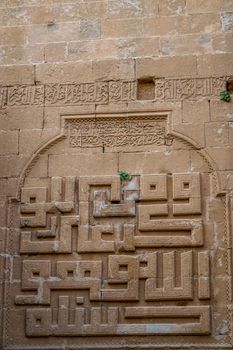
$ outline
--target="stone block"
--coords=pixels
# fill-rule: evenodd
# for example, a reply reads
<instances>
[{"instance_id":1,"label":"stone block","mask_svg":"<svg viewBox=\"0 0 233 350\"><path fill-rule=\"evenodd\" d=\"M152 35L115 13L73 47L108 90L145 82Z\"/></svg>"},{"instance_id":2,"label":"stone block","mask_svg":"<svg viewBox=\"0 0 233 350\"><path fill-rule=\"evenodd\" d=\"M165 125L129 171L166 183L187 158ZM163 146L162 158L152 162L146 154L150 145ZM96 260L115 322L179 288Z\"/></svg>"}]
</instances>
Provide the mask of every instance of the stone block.
<instances>
[{"instance_id":1,"label":"stone block","mask_svg":"<svg viewBox=\"0 0 233 350\"><path fill-rule=\"evenodd\" d=\"M206 145L207 147L216 146L214 147L221 146L229 146L229 125L228 123L220 122L211 122L205 124L205 131Z\"/></svg>"},{"instance_id":2,"label":"stone block","mask_svg":"<svg viewBox=\"0 0 233 350\"><path fill-rule=\"evenodd\" d=\"M141 58L137 59L136 64L136 74L137 78L141 78L150 76L161 77L167 77L192 76L196 76L196 56L182 56L178 57L150 58Z\"/></svg>"},{"instance_id":3,"label":"stone block","mask_svg":"<svg viewBox=\"0 0 233 350\"><path fill-rule=\"evenodd\" d=\"M205 142L204 127L202 128L201 129L200 124L193 124L189 123L191 124L185 124L173 125L173 131L174 131L190 139L190 141L202 148L203 147L205 146Z\"/></svg>"},{"instance_id":4,"label":"stone block","mask_svg":"<svg viewBox=\"0 0 233 350\"><path fill-rule=\"evenodd\" d=\"M107 13L110 18L128 18L148 16L153 16L158 14L158 0L139 0L131 2L131 1L124 0L120 1L116 0L110 0L108 3L108 11Z\"/></svg>"},{"instance_id":5,"label":"stone block","mask_svg":"<svg viewBox=\"0 0 233 350\"><path fill-rule=\"evenodd\" d=\"M96 19L97 17L100 18L106 18L107 16L108 2L107 4L105 0L96 0L98 1L92 0L94 1L77 2L75 3L76 7L76 17L85 19L90 18Z\"/></svg>"},{"instance_id":6,"label":"stone block","mask_svg":"<svg viewBox=\"0 0 233 350\"><path fill-rule=\"evenodd\" d=\"M0 155L4 155L17 154L18 152L18 131L0 131Z\"/></svg>"},{"instance_id":7,"label":"stone block","mask_svg":"<svg viewBox=\"0 0 233 350\"><path fill-rule=\"evenodd\" d=\"M233 4L231 0L222 0L221 11L233 11Z\"/></svg>"},{"instance_id":8,"label":"stone block","mask_svg":"<svg viewBox=\"0 0 233 350\"><path fill-rule=\"evenodd\" d=\"M150 37L152 38L132 38L120 39L116 41L116 48L117 48L115 56L119 56L123 58L134 57L152 57L159 56L160 52L159 38L155 37Z\"/></svg>"},{"instance_id":9,"label":"stone block","mask_svg":"<svg viewBox=\"0 0 233 350\"><path fill-rule=\"evenodd\" d=\"M16 195L17 183L17 178L13 178L13 177L11 178L4 178L0 179L0 191L1 195L6 196L6 197L9 196L14 197Z\"/></svg>"},{"instance_id":10,"label":"stone block","mask_svg":"<svg viewBox=\"0 0 233 350\"><path fill-rule=\"evenodd\" d=\"M24 25L29 23L29 19L27 15L27 9L24 7L18 7L12 6L14 7L8 7L7 4L3 4L3 2L1 2L0 13L0 20L1 26L13 26Z\"/></svg>"},{"instance_id":11,"label":"stone block","mask_svg":"<svg viewBox=\"0 0 233 350\"><path fill-rule=\"evenodd\" d=\"M22 154L30 154L30 155L43 144L47 141L48 141L58 134L58 132L55 127L50 129L42 129L20 130L19 135L19 153Z\"/></svg>"},{"instance_id":12,"label":"stone block","mask_svg":"<svg viewBox=\"0 0 233 350\"><path fill-rule=\"evenodd\" d=\"M60 83L64 82L71 83L85 82L92 81L92 64L87 62L78 63L75 65L71 63L64 64L40 64L36 66L36 81L39 83L55 83L59 82Z\"/></svg>"},{"instance_id":13,"label":"stone block","mask_svg":"<svg viewBox=\"0 0 233 350\"><path fill-rule=\"evenodd\" d=\"M52 129L52 128L56 129L57 133L59 133L62 125L61 126L62 120L62 115L68 114L79 115L84 113L83 106L81 105L77 105L79 106L73 106L53 107L54 106L45 107L44 112L44 128L47 129ZM86 106L85 107L85 113L87 113L91 114L95 113L95 105L88 105Z\"/></svg>"},{"instance_id":14,"label":"stone block","mask_svg":"<svg viewBox=\"0 0 233 350\"><path fill-rule=\"evenodd\" d=\"M34 167L30 168L28 174L28 178L44 178L48 177L48 156L47 154L45 155L40 155L40 156Z\"/></svg>"},{"instance_id":15,"label":"stone block","mask_svg":"<svg viewBox=\"0 0 233 350\"><path fill-rule=\"evenodd\" d=\"M229 139L229 145L232 146L233 146L233 122L230 122L226 125L228 125Z\"/></svg>"},{"instance_id":16,"label":"stone block","mask_svg":"<svg viewBox=\"0 0 233 350\"><path fill-rule=\"evenodd\" d=\"M61 61L64 62L65 60L66 50L67 44L65 43L49 43L51 44L47 44L44 48L44 56L45 62L57 62Z\"/></svg>"},{"instance_id":17,"label":"stone block","mask_svg":"<svg viewBox=\"0 0 233 350\"><path fill-rule=\"evenodd\" d=\"M226 11L226 13L222 13L221 15L221 19L222 31L225 32L233 32L233 13L231 12L227 13Z\"/></svg>"},{"instance_id":18,"label":"stone block","mask_svg":"<svg viewBox=\"0 0 233 350\"><path fill-rule=\"evenodd\" d=\"M117 154L110 153L92 154L84 154L72 155L51 155L49 158L49 176L65 176L68 174L75 174L79 176L82 176L90 174L97 175L105 174L108 175L114 175L118 173L118 158Z\"/></svg>"},{"instance_id":19,"label":"stone block","mask_svg":"<svg viewBox=\"0 0 233 350\"><path fill-rule=\"evenodd\" d=\"M0 27L0 45L21 45L25 44L27 39L26 33L26 28L24 27Z\"/></svg>"},{"instance_id":20,"label":"stone block","mask_svg":"<svg viewBox=\"0 0 233 350\"><path fill-rule=\"evenodd\" d=\"M76 39L80 37L80 23L78 22L65 23L49 22L48 24L44 25L33 25L28 28L28 40L30 44L43 43L47 43L67 41L78 40Z\"/></svg>"},{"instance_id":21,"label":"stone block","mask_svg":"<svg viewBox=\"0 0 233 350\"><path fill-rule=\"evenodd\" d=\"M13 65L9 66L0 66L0 84L3 85L24 84L34 84L34 70L32 65Z\"/></svg>"},{"instance_id":22,"label":"stone block","mask_svg":"<svg viewBox=\"0 0 233 350\"><path fill-rule=\"evenodd\" d=\"M0 204L0 251L3 252L5 247L5 241L6 235L7 217L7 204L6 197L3 195L1 195Z\"/></svg>"},{"instance_id":23,"label":"stone block","mask_svg":"<svg viewBox=\"0 0 233 350\"><path fill-rule=\"evenodd\" d=\"M77 20L77 8L75 4L64 3L60 2L54 3L53 4L48 2L43 5L48 5L46 6L31 6L27 8L27 13L29 18L29 22L32 24L47 24L55 22L73 22Z\"/></svg>"},{"instance_id":24,"label":"stone block","mask_svg":"<svg viewBox=\"0 0 233 350\"><path fill-rule=\"evenodd\" d=\"M201 0L187 0L186 7L187 5L187 12L190 13L206 13L219 12L228 4L226 4L228 0L209 0L205 1Z\"/></svg>"},{"instance_id":25,"label":"stone block","mask_svg":"<svg viewBox=\"0 0 233 350\"><path fill-rule=\"evenodd\" d=\"M217 164L218 170L232 170L233 164L233 159L232 155L233 149L229 147L208 147L207 150L208 152L215 162Z\"/></svg>"},{"instance_id":26,"label":"stone block","mask_svg":"<svg viewBox=\"0 0 233 350\"><path fill-rule=\"evenodd\" d=\"M209 121L210 118L209 103L207 100L202 100L204 101L199 100L201 101L183 101L182 104L182 119L183 123L195 124L199 125Z\"/></svg>"},{"instance_id":27,"label":"stone block","mask_svg":"<svg viewBox=\"0 0 233 350\"><path fill-rule=\"evenodd\" d=\"M228 53L224 54L206 55L201 55L197 57L197 70L199 75L210 75L208 76L215 75L222 75L233 74L233 66L232 55Z\"/></svg>"},{"instance_id":28,"label":"stone block","mask_svg":"<svg viewBox=\"0 0 233 350\"><path fill-rule=\"evenodd\" d=\"M119 114L123 113L127 110L128 106L127 102L121 102L123 103L119 103L111 104L111 111L114 113L119 113ZM97 114L98 113L108 113L109 109L109 105L97 105L95 110ZM91 109L90 110L91 112Z\"/></svg>"},{"instance_id":29,"label":"stone block","mask_svg":"<svg viewBox=\"0 0 233 350\"><path fill-rule=\"evenodd\" d=\"M167 173L171 172L173 167L177 167L176 168L178 172L183 172L188 171L190 165L189 154L189 151L181 151L180 153L177 151L167 152L143 153L139 154L135 153L123 153L119 155L119 170L123 169L132 174L151 174L155 172L158 173ZM176 157L180 154L179 158Z\"/></svg>"},{"instance_id":30,"label":"stone block","mask_svg":"<svg viewBox=\"0 0 233 350\"><path fill-rule=\"evenodd\" d=\"M220 34L212 35L212 42L213 52L224 53L231 53L233 50L233 33L222 33Z\"/></svg>"},{"instance_id":31,"label":"stone block","mask_svg":"<svg viewBox=\"0 0 233 350\"><path fill-rule=\"evenodd\" d=\"M29 157L24 156L10 155L9 156L5 155L4 156L0 156L0 165L1 163L0 172L0 176L3 177L11 177L18 176L29 158Z\"/></svg>"},{"instance_id":32,"label":"stone block","mask_svg":"<svg viewBox=\"0 0 233 350\"><path fill-rule=\"evenodd\" d=\"M43 45L37 44L39 45L26 45L18 46L20 45L10 46L2 46L1 49L2 54L0 57L0 64L2 65L17 64L24 64L43 63L44 61L44 49Z\"/></svg>"},{"instance_id":33,"label":"stone block","mask_svg":"<svg viewBox=\"0 0 233 350\"><path fill-rule=\"evenodd\" d=\"M76 42L72 42L68 43L66 59L68 61L89 60L92 56L95 60L99 60L114 59L120 57L120 51L118 48L118 40L114 39L100 40L96 40L84 40Z\"/></svg>"},{"instance_id":34,"label":"stone block","mask_svg":"<svg viewBox=\"0 0 233 350\"><path fill-rule=\"evenodd\" d=\"M211 171L207 162L203 162L203 159L200 154L193 150L190 150L190 156L191 170L195 172L207 173Z\"/></svg>"},{"instance_id":35,"label":"stone block","mask_svg":"<svg viewBox=\"0 0 233 350\"><path fill-rule=\"evenodd\" d=\"M137 37L142 35L143 26L142 19L138 19L130 18L128 19L108 19L102 20L101 25L101 37L104 38L112 38L131 37Z\"/></svg>"},{"instance_id":36,"label":"stone block","mask_svg":"<svg viewBox=\"0 0 233 350\"><path fill-rule=\"evenodd\" d=\"M146 18L143 20L144 28L144 34L148 36L171 36L189 34L201 33L205 34L214 32L220 30L219 16L217 14L213 14L195 14L184 16L177 16L156 17ZM192 26L189 24L192 23Z\"/></svg>"},{"instance_id":37,"label":"stone block","mask_svg":"<svg viewBox=\"0 0 233 350\"><path fill-rule=\"evenodd\" d=\"M161 38L160 44L161 46L161 51L163 55L168 56L174 56L191 55L194 51L197 55L204 54L208 54L213 53L212 40L212 36L207 34L198 35L176 36L172 36L164 38Z\"/></svg>"},{"instance_id":38,"label":"stone block","mask_svg":"<svg viewBox=\"0 0 233 350\"><path fill-rule=\"evenodd\" d=\"M128 80L133 79L135 78L134 67L134 60L132 59L130 59L125 60L108 60L94 61L93 64L93 80L123 79Z\"/></svg>"},{"instance_id":39,"label":"stone block","mask_svg":"<svg viewBox=\"0 0 233 350\"><path fill-rule=\"evenodd\" d=\"M215 121L219 120L226 121L233 121L233 106L232 102L228 103L226 103L223 101L218 100L216 101L211 101L210 104L210 114L211 120Z\"/></svg>"},{"instance_id":40,"label":"stone block","mask_svg":"<svg viewBox=\"0 0 233 350\"><path fill-rule=\"evenodd\" d=\"M97 19L81 19L80 24L80 39L95 39L100 38L100 33L101 35L100 28L100 21Z\"/></svg>"},{"instance_id":41,"label":"stone block","mask_svg":"<svg viewBox=\"0 0 233 350\"><path fill-rule=\"evenodd\" d=\"M27 129L42 129L43 123L43 107L32 106L28 107L20 107L16 106L18 107L10 107L3 110L1 114L1 110L0 112L0 128L3 130Z\"/></svg>"},{"instance_id":42,"label":"stone block","mask_svg":"<svg viewBox=\"0 0 233 350\"><path fill-rule=\"evenodd\" d=\"M176 0L171 2L170 0L160 0L159 3L159 13L163 16L169 16L185 14L186 12L186 1L184 0Z\"/></svg>"}]
</instances>

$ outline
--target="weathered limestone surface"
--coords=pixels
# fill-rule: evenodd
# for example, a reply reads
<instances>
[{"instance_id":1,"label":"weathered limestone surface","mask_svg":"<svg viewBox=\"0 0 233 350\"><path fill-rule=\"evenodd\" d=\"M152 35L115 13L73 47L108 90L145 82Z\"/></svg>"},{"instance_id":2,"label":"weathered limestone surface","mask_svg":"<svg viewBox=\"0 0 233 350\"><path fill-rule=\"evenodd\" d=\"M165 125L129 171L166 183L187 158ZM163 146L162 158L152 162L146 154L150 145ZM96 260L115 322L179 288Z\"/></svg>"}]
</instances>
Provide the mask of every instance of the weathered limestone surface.
<instances>
[{"instance_id":1,"label":"weathered limestone surface","mask_svg":"<svg viewBox=\"0 0 233 350\"><path fill-rule=\"evenodd\" d=\"M220 100L220 93L227 89L233 99L233 0L0 0L0 350L30 350L177 349L224 350L233 348L232 283L233 188L233 103Z\"/></svg>"}]
</instances>

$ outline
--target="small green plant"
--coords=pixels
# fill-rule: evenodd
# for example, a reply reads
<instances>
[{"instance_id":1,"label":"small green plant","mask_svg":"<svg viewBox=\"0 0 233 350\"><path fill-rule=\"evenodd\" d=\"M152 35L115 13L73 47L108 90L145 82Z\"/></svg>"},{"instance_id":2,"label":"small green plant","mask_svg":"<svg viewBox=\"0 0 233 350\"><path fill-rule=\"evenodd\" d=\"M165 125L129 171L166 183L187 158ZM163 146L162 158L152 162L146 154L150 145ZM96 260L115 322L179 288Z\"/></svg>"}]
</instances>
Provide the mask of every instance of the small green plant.
<instances>
[{"instance_id":1,"label":"small green plant","mask_svg":"<svg viewBox=\"0 0 233 350\"><path fill-rule=\"evenodd\" d=\"M121 180L125 180L130 181L132 178L133 177L126 172L127 171L121 170L120 169L119 174Z\"/></svg>"},{"instance_id":2,"label":"small green plant","mask_svg":"<svg viewBox=\"0 0 233 350\"><path fill-rule=\"evenodd\" d=\"M220 99L226 102L230 102L231 98L230 93L226 90L222 90L220 94Z\"/></svg>"}]
</instances>

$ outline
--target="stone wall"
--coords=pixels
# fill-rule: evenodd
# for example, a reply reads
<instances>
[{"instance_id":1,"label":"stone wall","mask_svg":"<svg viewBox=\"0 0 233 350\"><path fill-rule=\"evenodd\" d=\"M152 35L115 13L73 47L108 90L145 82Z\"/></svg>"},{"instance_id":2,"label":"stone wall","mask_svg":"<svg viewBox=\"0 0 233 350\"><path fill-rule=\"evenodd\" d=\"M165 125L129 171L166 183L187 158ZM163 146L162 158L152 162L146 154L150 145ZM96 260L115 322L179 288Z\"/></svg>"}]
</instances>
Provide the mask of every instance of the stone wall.
<instances>
[{"instance_id":1,"label":"stone wall","mask_svg":"<svg viewBox=\"0 0 233 350\"><path fill-rule=\"evenodd\" d=\"M230 95L233 91L233 0L0 0L0 267L0 348L17 350L158 349L231 349L233 345L232 314L233 153L233 101L222 101L219 94L224 91Z\"/></svg>"}]
</instances>

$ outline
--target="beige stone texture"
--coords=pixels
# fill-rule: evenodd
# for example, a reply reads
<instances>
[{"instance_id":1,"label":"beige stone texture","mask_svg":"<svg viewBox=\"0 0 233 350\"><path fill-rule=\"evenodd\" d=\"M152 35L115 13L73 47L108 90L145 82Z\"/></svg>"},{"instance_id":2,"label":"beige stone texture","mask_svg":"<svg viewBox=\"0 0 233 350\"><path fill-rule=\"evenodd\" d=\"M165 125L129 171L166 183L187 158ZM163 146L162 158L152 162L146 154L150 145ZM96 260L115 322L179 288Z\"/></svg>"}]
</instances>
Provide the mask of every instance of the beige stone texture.
<instances>
[{"instance_id":1,"label":"beige stone texture","mask_svg":"<svg viewBox=\"0 0 233 350\"><path fill-rule=\"evenodd\" d=\"M92 41L86 40L76 42L76 41L68 43L67 50L64 60L69 61L74 61L88 59L92 56L96 59L114 59L116 56L124 59L145 56L159 56L160 51L159 38L157 37L150 37L146 38L140 37L135 38L127 38L99 40ZM58 47L62 51L63 44L57 44L57 49Z\"/></svg>"},{"instance_id":2,"label":"beige stone texture","mask_svg":"<svg viewBox=\"0 0 233 350\"><path fill-rule=\"evenodd\" d=\"M187 12L190 13L211 13L215 12L219 13L221 11L231 11L233 8L232 2L229 0L214 0L210 1L196 0L187 0Z\"/></svg>"},{"instance_id":3,"label":"beige stone texture","mask_svg":"<svg viewBox=\"0 0 233 350\"><path fill-rule=\"evenodd\" d=\"M205 145L205 138L204 127L201 127L201 125L193 124L183 124L179 125L174 124L173 129L176 132L180 134L185 135L191 140L195 143L194 144L196 143L197 147L199 147L203 148Z\"/></svg>"},{"instance_id":4,"label":"beige stone texture","mask_svg":"<svg viewBox=\"0 0 233 350\"><path fill-rule=\"evenodd\" d=\"M230 129L228 123L215 122L213 123L206 123L205 125L206 147L213 146L228 146L229 144L229 135Z\"/></svg>"},{"instance_id":5,"label":"beige stone texture","mask_svg":"<svg viewBox=\"0 0 233 350\"><path fill-rule=\"evenodd\" d=\"M114 154L97 154L93 155L89 154L71 155L53 155L49 156L49 176L65 176L71 173L77 173L79 176L84 175L92 174L97 175L104 173L105 174L113 174L117 172L118 157Z\"/></svg>"},{"instance_id":6,"label":"beige stone texture","mask_svg":"<svg viewBox=\"0 0 233 350\"><path fill-rule=\"evenodd\" d=\"M51 44L47 44L44 48L44 58L46 62L55 62L53 61L60 62L58 61L64 62L65 58L66 50L66 43L49 43Z\"/></svg>"},{"instance_id":7,"label":"beige stone texture","mask_svg":"<svg viewBox=\"0 0 233 350\"><path fill-rule=\"evenodd\" d=\"M1 214L0 218L1 228L0 232L1 240L1 251L4 251L5 249L6 230L7 219L6 200L1 200L0 203L0 210Z\"/></svg>"},{"instance_id":8,"label":"beige stone texture","mask_svg":"<svg viewBox=\"0 0 233 350\"><path fill-rule=\"evenodd\" d=\"M21 130L19 134L19 154L30 154L30 155L34 152L35 152L38 147L39 144L39 146L52 138L57 135L57 131L55 127L50 129L45 129Z\"/></svg>"},{"instance_id":9,"label":"beige stone texture","mask_svg":"<svg viewBox=\"0 0 233 350\"><path fill-rule=\"evenodd\" d=\"M189 350L233 349L232 285L233 185L233 0L0 0L0 350L137 350ZM229 100L220 99L224 91Z\"/></svg>"},{"instance_id":10,"label":"beige stone texture","mask_svg":"<svg viewBox=\"0 0 233 350\"><path fill-rule=\"evenodd\" d=\"M174 1L166 0L160 0L159 3L159 13L163 16L178 15L185 14L186 12L186 4L185 0L178 0Z\"/></svg>"},{"instance_id":11,"label":"beige stone texture","mask_svg":"<svg viewBox=\"0 0 233 350\"><path fill-rule=\"evenodd\" d=\"M228 147L229 148L225 147L226 148L219 146L221 147L213 147L207 148L210 155L214 160L217 163L219 171L220 170L232 170L233 161L232 154L232 148Z\"/></svg>"},{"instance_id":12,"label":"beige stone texture","mask_svg":"<svg viewBox=\"0 0 233 350\"><path fill-rule=\"evenodd\" d=\"M214 53L212 39L211 35L206 34L200 35L196 35L180 36L172 37L161 39L161 50L162 54L166 56L173 55L191 55L194 51L198 55L205 54ZM215 40L215 50L218 50L217 43Z\"/></svg>"},{"instance_id":13,"label":"beige stone texture","mask_svg":"<svg viewBox=\"0 0 233 350\"><path fill-rule=\"evenodd\" d=\"M136 62L136 70L137 78L142 78L146 76L164 77L171 76L175 77L186 76L196 76L196 57L192 55L185 57L180 56L174 57L154 58L156 59L148 58L139 58Z\"/></svg>"},{"instance_id":14,"label":"beige stone texture","mask_svg":"<svg viewBox=\"0 0 233 350\"><path fill-rule=\"evenodd\" d=\"M132 18L134 19L118 19L114 20L110 19L104 20L102 23L102 37L105 38L110 38L119 37L117 38L125 37L140 36L142 35L143 27L143 23L141 19L136 19Z\"/></svg>"},{"instance_id":15,"label":"beige stone texture","mask_svg":"<svg viewBox=\"0 0 233 350\"><path fill-rule=\"evenodd\" d=\"M159 0L140 0L133 2L125 0L121 1L111 0L108 3L108 17L115 18L141 17L148 16L158 15L158 10Z\"/></svg>"},{"instance_id":16,"label":"beige stone texture","mask_svg":"<svg viewBox=\"0 0 233 350\"><path fill-rule=\"evenodd\" d=\"M29 64L40 63L44 62L44 45L42 44L30 45L8 45L8 43L5 44L7 45L1 46L1 51L0 62L2 65L15 64Z\"/></svg>"},{"instance_id":17,"label":"beige stone texture","mask_svg":"<svg viewBox=\"0 0 233 350\"><path fill-rule=\"evenodd\" d=\"M184 34L193 34L197 33L204 34L215 32L220 29L219 15L213 14L196 14L192 15L182 16L177 15L175 16L153 17L144 20L144 30L146 35L163 36L172 36ZM190 22L193 24L190 26Z\"/></svg>"},{"instance_id":18,"label":"beige stone texture","mask_svg":"<svg viewBox=\"0 0 233 350\"><path fill-rule=\"evenodd\" d=\"M10 130L31 129L35 128L38 129L42 129L43 125L43 107L30 106L30 108L26 107L17 107L7 108L1 111L0 114L0 122L1 130Z\"/></svg>"},{"instance_id":19,"label":"beige stone texture","mask_svg":"<svg viewBox=\"0 0 233 350\"><path fill-rule=\"evenodd\" d=\"M210 117L210 105L207 99L202 101L200 101L197 103L193 101L183 101L182 106L182 122L184 123L195 124L199 125L209 121Z\"/></svg>"},{"instance_id":20,"label":"beige stone texture","mask_svg":"<svg viewBox=\"0 0 233 350\"><path fill-rule=\"evenodd\" d=\"M179 154L175 151L171 152L161 152L136 154L130 153L123 153L119 155L119 168L124 169L130 173L135 174L139 173L141 174L145 173L150 174L154 172L159 173L169 173L171 168L176 164L177 171L182 172L188 171L190 164L190 158L189 151L185 151L179 152L180 157L175 157Z\"/></svg>"},{"instance_id":21,"label":"beige stone texture","mask_svg":"<svg viewBox=\"0 0 233 350\"><path fill-rule=\"evenodd\" d=\"M9 177L14 176L12 177L18 176L22 170L23 167L26 163L29 157L16 155L3 155L5 156L0 156L1 166L0 171L1 177Z\"/></svg>"},{"instance_id":22,"label":"beige stone texture","mask_svg":"<svg viewBox=\"0 0 233 350\"><path fill-rule=\"evenodd\" d=\"M2 178L0 181L0 191L2 196L14 196L16 195L17 185L17 178L13 178L14 177L10 178Z\"/></svg>"},{"instance_id":23,"label":"beige stone texture","mask_svg":"<svg viewBox=\"0 0 233 350\"><path fill-rule=\"evenodd\" d=\"M17 27L12 27L8 28L6 27L2 27L0 30L0 45L21 45L26 43L26 31L24 27L19 28Z\"/></svg>"},{"instance_id":24,"label":"beige stone texture","mask_svg":"<svg viewBox=\"0 0 233 350\"><path fill-rule=\"evenodd\" d=\"M34 84L34 70L32 65L12 65L8 66L1 66L0 69L0 84L4 86L5 85L26 84Z\"/></svg>"},{"instance_id":25,"label":"beige stone texture","mask_svg":"<svg viewBox=\"0 0 233 350\"><path fill-rule=\"evenodd\" d=\"M220 120L225 121L229 121L233 120L233 110L232 105L231 103L227 104L222 102L224 101L211 101L210 106L211 116L211 120L215 121Z\"/></svg>"},{"instance_id":26,"label":"beige stone texture","mask_svg":"<svg viewBox=\"0 0 233 350\"><path fill-rule=\"evenodd\" d=\"M28 31L28 39L29 43L34 44L35 43L39 44L43 43L58 42L72 40L74 40L78 37L76 36L80 37L80 24L79 22L67 23L54 23L53 21L49 21L47 25L35 25L29 26Z\"/></svg>"},{"instance_id":27,"label":"beige stone texture","mask_svg":"<svg viewBox=\"0 0 233 350\"><path fill-rule=\"evenodd\" d=\"M92 81L92 64L88 62L81 62L81 63L74 65L70 63L64 64L41 64L36 66L36 81L41 84L50 83L55 83L59 81L60 83L65 82L73 83L78 82L88 81Z\"/></svg>"},{"instance_id":28,"label":"beige stone texture","mask_svg":"<svg viewBox=\"0 0 233 350\"><path fill-rule=\"evenodd\" d=\"M18 131L1 131L0 134L0 154L3 155L14 154L18 154L18 142L19 144L18 137Z\"/></svg>"},{"instance_id":29,"label":"beige stone texture","mask_svg":"<svg viewBox=\"0 0 233 350\"><path fill-rule=\"evenodd\" d=\"M103 60L99 61L94 61L93 64L93 78L96 80L100 80L115 79L113 80L121 79L125 80L129 79L134 79L135 77L135 65L134 60L121 60L123 61L117 60Z\"/></svg>"},{"instance_id":30,"label":"beige stone texture","mask_svg":"<svg viewBox=\"0 0 233 350\"><path fill-rule=\"evenodd\" d=\"M213 55L202 55L197 57L197 70L199 75L207 75L205 74L211 75L216 74L221 75L225 75L229 74L230 76L233 72L233 69L232 54L226 53L225 54Z\"/></svg>"}]
</instances>

